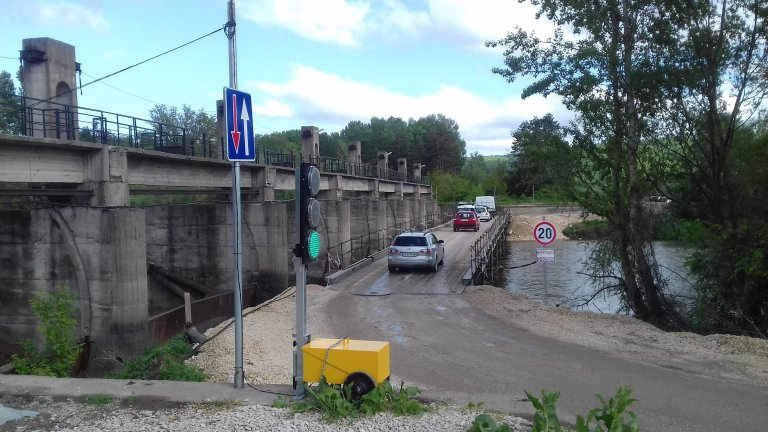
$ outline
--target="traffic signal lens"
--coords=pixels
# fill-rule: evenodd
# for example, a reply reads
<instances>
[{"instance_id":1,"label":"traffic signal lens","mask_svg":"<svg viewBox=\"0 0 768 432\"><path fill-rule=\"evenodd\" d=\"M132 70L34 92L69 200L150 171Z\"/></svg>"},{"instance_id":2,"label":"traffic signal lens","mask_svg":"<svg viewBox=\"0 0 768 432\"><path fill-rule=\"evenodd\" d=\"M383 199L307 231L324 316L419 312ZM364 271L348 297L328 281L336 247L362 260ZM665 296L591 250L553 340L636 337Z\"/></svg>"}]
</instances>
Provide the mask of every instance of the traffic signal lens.
<instances>
[{"instance_id":1,"label":"traffic signal lens","mask_svg":"<svg viewBox=\"0 0 768 432\"><path fill-rule=\"evenodd\" d=\"M318 232L314 230L309 230L307 238L307 254L311 260L316 260L319 254L320 250L320 238Z\"/></svg>"},{"instance_id":2,"label":"traffic signal lens","mask_svg":"<svg viewBox=\"0 0 768 432\"><path fill-rule=\"evenodd\" d=\"M321 177L319 169L315 166L309 165L306 172L307 180L306 184L308 191L312 197L316 196L319 192L320 188L320 179Z\"/></svg>"},{"instance_id":3,"label":"traffic signal lens","mask_svg":"<svg viewBox=\"0 0 768 432\"><path fill-rule=\"evenodd\" d=\"M321 212L320 205L318 201L314 198L310 198L307 202L307 214L308 222L311 228L315 228L319 225Z\"/></svg>"}]
</instances>

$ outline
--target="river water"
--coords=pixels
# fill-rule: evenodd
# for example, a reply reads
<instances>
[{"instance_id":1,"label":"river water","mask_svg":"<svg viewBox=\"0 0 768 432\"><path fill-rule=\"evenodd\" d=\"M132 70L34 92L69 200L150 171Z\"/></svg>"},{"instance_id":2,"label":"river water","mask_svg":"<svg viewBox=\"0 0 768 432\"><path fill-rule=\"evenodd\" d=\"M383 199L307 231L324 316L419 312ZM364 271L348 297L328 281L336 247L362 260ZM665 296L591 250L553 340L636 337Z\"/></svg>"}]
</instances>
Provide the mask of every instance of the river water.
<instances>
[{"instance_id":1,"label":"river water","mask_svg":"<svg viewBox=\"0 0 768 432\"><path fill-rule=\"evenodd\" d=\"M555 250L555 263L546 263L546 302L551 305L558 304L571 306L578 310L608 313L620 313L620 302L618 297L602 293L586 306L575 307L595 292L588 277L577 273L585 271L583 262L588 258L596 242L568 240L559 240L546 248ZM670 291L683 294L690 293L690 276L683 263L690 252L671 242L655 242L654 249L664 278L668 279ZM544 267L543 262L519 268L503 270L501 281L498 285L511 292L521 293L536 301L545 302ZM506 268L524 265L536 261L536 250L544 248L534 241L509 241L509 253L502 265Z\"/></svg>"}]
</instances>

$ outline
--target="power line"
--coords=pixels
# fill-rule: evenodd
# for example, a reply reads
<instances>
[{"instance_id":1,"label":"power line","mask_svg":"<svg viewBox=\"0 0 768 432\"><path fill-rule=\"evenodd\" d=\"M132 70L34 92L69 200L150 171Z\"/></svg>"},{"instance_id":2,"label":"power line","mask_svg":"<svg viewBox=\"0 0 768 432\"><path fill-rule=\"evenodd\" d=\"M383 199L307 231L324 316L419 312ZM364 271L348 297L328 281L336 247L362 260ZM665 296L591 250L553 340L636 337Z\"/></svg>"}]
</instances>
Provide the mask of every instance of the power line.
<instances>
[{"instance_id":1,"label":"power line","mask_svg":"<svg viewBox=\"0 0 768 432\"><path fill-rule=\"evenodd\" d=\"M162 103L160 102L154 101L135 94L119 88L106 82L107 81L102 81L101 84L105 85L121 92L137 98L154 104L157 105L162 105ZM96 78L87 73L83 72L83 74L93 79L95 79Z\"/></svg>"},{"instance_id":2,"label":"power line","mask_svg":"<svg viewBox=\"0 0 768 432\"><path fill-rule=\"evenodd\" d=\"M130 69L150 61L167 54L184 47L216 33L227 27L227 23L213 31L181 45L164 52L142 61L102 77L90 82L74 88L62 94L54 96L30 105L28 107L33 107L45 102L49 101L57 97L71 93L90 85L101 81L105 79L126 71Z\"/></svg>"},{"instance_id":3,"label":"power line","mask_svg":"<svg viewBox=\"0 0 768 432\"><path fill-rule=\"evenodd\" d=\"M0 58L14 60L19 60L19 57L12 57L4 56L0 56Z\"/></svg>"}]
</instances>

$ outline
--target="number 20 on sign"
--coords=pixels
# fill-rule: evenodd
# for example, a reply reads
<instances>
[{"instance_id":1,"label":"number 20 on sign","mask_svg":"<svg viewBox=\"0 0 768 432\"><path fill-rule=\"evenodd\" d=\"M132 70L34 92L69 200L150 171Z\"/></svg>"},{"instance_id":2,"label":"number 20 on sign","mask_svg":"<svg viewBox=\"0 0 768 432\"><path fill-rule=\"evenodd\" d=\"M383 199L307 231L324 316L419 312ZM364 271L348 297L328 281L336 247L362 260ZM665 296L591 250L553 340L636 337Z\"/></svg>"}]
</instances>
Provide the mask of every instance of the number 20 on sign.
<instances>
[{"instance_id":1,"label":"number 20 on sign","mask_svg":"<svg viewBox=\"0 0 768 432\"><path fill-rule=\"evenodd\" d=\"M543 246L549 245L555 241L556 237L556 230L553 224L549 222L545 221L540 221L534 228L533 236L536 241Z\"/></svg>"}]
</instances>

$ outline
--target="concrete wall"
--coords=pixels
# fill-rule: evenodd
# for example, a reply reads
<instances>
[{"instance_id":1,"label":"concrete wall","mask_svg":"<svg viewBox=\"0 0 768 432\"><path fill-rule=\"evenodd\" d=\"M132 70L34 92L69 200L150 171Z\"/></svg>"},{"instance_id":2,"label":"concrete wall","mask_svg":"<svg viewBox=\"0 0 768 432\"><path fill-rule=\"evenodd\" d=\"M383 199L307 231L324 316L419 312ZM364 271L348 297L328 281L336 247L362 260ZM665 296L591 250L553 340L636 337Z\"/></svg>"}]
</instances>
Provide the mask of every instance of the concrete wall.
<instances>
[{"instance_id":1,"label":"concrete wall","mask_svg":"<svg viewBox=\"0 0 768 432\"><path fill-rule=\"evenodd\" d=\"M231 205L226 202L194 205L174 205L139 208L96 208L53 206L28 210L0 210L0 359L18 351L17 343L25 339L39 340L35 330L38 321L28 306L34 294L63 287L73 295L78 306L78 339L91 338L90 372L95 373L116 367L116 357L129 358L140 353L147 345L147 323L151 310L176 307L182 301L167 294L147 276L147 261L159 265L173 273L195 281L217 292L232 291L233 263ZM399 231L390 227L421 229L413 224L427 207L434 207L434 200L360 199L321 199L322 221L320 228L322 243L320 259L309 265L309 281L318 281L329 272L328 248L342 244L330 253L343 257L341 267L351 264L352 252L369 247L358 239L362 236L371 242L371 252L387 246ZM294 201L249 203L243 205L243 288L254 287L260 302L295 282L291 261L294 242Z\"/></svg>"},{"instance_id":2,"label":"concrete wall","mask_svg":"<svg viewBox=\"0 0 768 432\"><path fill-rule=\"evenodd\" d=\"M35 332L37 320L28 305L35 294L63 289L73 296L78 307L76 332L79 340L89 337L92 341L90 363L96 369L105 367L117 356L128 357L141 351L145 345L147 314L147 295L144 217L143 211L134 209L101 209L67 207L29 210L0 210L0 317L0 353L5 355L18 351L17 343L25 339L32 339L39 345L42 341Z\"/></svg>"}]
</instances>

